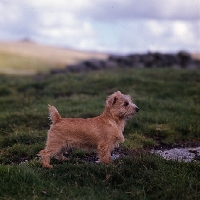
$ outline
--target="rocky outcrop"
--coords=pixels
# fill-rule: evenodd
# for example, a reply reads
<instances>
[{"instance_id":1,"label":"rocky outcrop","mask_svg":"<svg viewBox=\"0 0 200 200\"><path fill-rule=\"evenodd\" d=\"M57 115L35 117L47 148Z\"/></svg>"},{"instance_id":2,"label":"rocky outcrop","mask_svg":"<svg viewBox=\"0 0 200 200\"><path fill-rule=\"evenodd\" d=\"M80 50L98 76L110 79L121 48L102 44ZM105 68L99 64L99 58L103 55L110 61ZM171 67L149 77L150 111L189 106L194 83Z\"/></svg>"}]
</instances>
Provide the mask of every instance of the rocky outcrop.
<instances>
[{"instance_id":1,"label":"rocky outcrop","mask_svg":"<svg viewBox=\"0 0 200 200\"><path fill-rule=\"evenodd\" d=\"M137 54L133 54L126 56L111 56L110 55L109 60L118 64L119 65L127 67L138 67L145 68L156 67L160 68L167 67L188 68L200 68L200 61L192 59L192 58L189 53L182 51L176 54L167 54L157 53Z\"/></svg>"},{"instance_id":2,"label":"rocky outcrop","mask_svg":"<svg viewBox=\"0 0 200 200\"><path fill-rule=\"evenodd\" d=\"M86 71L97 70L108 68L126 67L131 68L163 68L168 67L179 68L200 69L200 60L193 59L190 54L184 51L180 51L179 53L175 54L164 54L156 52L156 53L136 54L132 54L125 56L114 55L110 55L107 60L98 60L94 59L85 61L75 65L69 65L67 66L63 69L52 69L51 72L53 74L59 73L76 72Z\"/></svg>"}]
</instances>

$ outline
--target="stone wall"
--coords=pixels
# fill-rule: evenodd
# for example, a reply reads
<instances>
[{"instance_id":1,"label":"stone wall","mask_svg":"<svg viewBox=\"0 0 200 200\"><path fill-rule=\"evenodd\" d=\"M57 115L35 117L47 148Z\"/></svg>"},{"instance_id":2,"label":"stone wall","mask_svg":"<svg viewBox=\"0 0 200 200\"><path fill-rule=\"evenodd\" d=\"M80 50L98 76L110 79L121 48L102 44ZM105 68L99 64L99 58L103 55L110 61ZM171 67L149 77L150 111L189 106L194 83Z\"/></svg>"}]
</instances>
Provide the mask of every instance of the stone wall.
<instances>
[{"instance_id":1,"label":"stone wall","mask_svg":"<svg viewBox=\"0 0 200 200\"><path fill-rule=\"evenodd\" d=\"M77 72L94 70L98 70L108 68L126 67L131 68L163 68L168 67L179 68L200 69L200 60L196 60L192 58L190 54L184 51L180 51L182 52L175 54L149 53L143 54L131 54L126 56L110 55L107 60L104 61L100 60L92 59L94 60L88 60L75 65L69 65L67 66L63 69L52 69L51 72L53 74L58 73Z\"/></svg>"}]
</instances>

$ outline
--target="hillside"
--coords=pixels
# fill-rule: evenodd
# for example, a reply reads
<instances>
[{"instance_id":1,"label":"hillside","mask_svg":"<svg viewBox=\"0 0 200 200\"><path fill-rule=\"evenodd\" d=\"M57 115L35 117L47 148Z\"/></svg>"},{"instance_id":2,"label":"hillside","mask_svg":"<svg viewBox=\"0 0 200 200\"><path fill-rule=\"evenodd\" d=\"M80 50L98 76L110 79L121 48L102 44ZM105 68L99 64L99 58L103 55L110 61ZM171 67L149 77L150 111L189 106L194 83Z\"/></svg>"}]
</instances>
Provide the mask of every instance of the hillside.
<instances>
[{"instance_id":1,"label":"hillside","mask_svg":"<svg viewBox=\"0 0 200 200\"><path fill-rule=\"evenodd\" d=\"M34 74L38 72L42 72L47 71L52 68L63 67L70 64L75 64L81 61L91 59L93 58L98 59L106 59L108 55L101 53L91 52L87 52L71 50L50 46L41 45L36 43L23 41L21 42L0 42L0 73L9 74Z\"/></svg>"},{"instance_id":2,"label":"hillside","mask_svg":"<svg viewBox=\"0 0 200 200\"><path fill-rule=\"evenodd\" d=\"M87 200L118 199L122 200L157 199L167 200L171 199L186 200L198 200L200 195L200 155L196 154L195 159L189 163L166 160L157 155L151 154L147 151L153 147L160 150L172 147L194 147L200 144L200 120L199 116L200 110L200 70L165 68L117 68L113 70L104 70L87 72L51 75L47 74L33 77L0 75L0 196L0 200L19 199L54 199ZM50 159L55 168L48 170L42 168L37 153L44 148L48 130L51 124L48 118L48 104L55 105L62 117L77 117L88 118L96 116L102 113L105 105L106 97L117 90L130 95L135 103L140 109L139 113L127 122L124 132L125 141L113 153L113 163L108 165L95 163L97 156L94 151L88 152L77 149L70 150L65 156L69 160L62 163L54 159ZM196 151L192 150L191 154Z\"/></svg>"},{"instance_id":3,"label":"hillside","mask_svg":"<svg viewBox=\"0 0 200 200\"><path fill-rule=\"evenodd\" d=\"M28 41L10 42L4 42L0 41L0 74L22 74L29 75L43 72L47 72L53 69L56 71L56 69L64 68L68 65L76 65L83 61L88 60L94 59L103 60L107 60L108 54L96 52L78 51L55 47L51 46L43 45ZM200 53L190 55L194 59L200 59ZM57 71L62 71L61 69Z\"/></svg>"}]
</instances>

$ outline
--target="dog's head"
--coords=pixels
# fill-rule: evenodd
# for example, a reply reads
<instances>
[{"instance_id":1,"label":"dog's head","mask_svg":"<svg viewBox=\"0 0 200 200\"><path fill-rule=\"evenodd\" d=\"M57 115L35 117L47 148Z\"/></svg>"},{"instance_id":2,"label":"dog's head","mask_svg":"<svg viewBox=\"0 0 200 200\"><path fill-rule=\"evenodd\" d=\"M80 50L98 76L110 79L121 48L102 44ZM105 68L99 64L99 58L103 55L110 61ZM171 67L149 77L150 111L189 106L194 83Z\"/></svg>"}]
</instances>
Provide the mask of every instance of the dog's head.
<instances>
[{"instance_id":1,"label":"dog's head","mask_svg":"<svg viewBox=\"0 0 200 200\"><path fill-rule=\"evenodd\" d=\"M128 119L132 117L134 115L139 111L139 109L132 101L130 95L125 95L123 94L119 91L116 92L112 94L113 95L108 96L106 103L106 107L109 108L109 109L113 116L123 119Z\"/></svg>"}]
</instances>

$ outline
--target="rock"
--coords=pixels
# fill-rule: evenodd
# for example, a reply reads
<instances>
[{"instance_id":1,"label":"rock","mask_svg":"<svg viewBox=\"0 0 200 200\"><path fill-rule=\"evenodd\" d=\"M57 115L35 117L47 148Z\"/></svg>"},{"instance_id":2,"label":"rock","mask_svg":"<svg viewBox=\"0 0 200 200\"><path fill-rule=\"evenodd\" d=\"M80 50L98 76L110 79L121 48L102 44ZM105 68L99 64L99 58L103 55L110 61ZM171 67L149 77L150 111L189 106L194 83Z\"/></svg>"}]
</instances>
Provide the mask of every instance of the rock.
<instances>
[{"instance_id":1,"label":"rock","mask_svg":"<svg viewBox=\"0 0 200 200\"><path fill-rule=\"evenodd\" d=\"M103 62L104 68L116 68L118 66L115 62L111 61L107 60L109 61L105 61Z\"/></svg>"},{"instance_id":2,"label":"rock","mask_svg":"<svg viewBox=\"0 0 200 200\"><path fill-rule=\"evenodd\" d=\"M65 73L68 71L64 68L65 69L61 68L55 68L50 70L50 74L56 74Z\"/></svg>"},{"instance_id":3,"label":"rock","mask_svg":"<svg viewBox=\"0 0 200 200\"><path fill-rule=\"evenodd\" d=\"M130 67L134 64L133 63L132 59L126 56L111 56L107 59L110 61L114 62L118 65L122 67L123 66Z\"/></svg>"},{"instance_id":4,"label":"rock","mask_svg":"<svg viewBox=\"0 0 200 200\"><path fill-rule=\"evenodd\" d=\"M102 68L103 66L101 61L97 60L88 60L90 61L85 61L82 63L85 67L86 70L97 70Z\"/></svg>"},{"instance_id":5,"label":"rock","mask_svg":"<svg viewBox=\"0 0 200 200\"><path fill-rule=\"evenodd\" d=\"M105 65L104 61L96 60L95 59L91 60L85 61L79 64L75 65L71 65L66 67L67 71L74 72L86 71L91 70L99 70L103 68L105 68L106 65Z\"/></svg>"},{"instance_id":6,"label":"rock","mask_svg":"<svg viewBox=\"0 0 200 200\"><path fill-rule=\"evenodd\" d=\"M184 51L180 51L177 55L177 56L179 59L180 64L183 68L187 67L188 64L191 63L192 60L190 54Z\"/></svg>"},{"instance_id":7,"label":"rock","mask_svg":"<svg viewBox=\"0 0 200 200\"><path fill-rule=\"evenodd\" d=\"M74 65L70 65L66 67L66 72L80 72L85 70L85 66L81 63L80 64Z\"/></svg>"},{"instance_id":8,"label":"rock","mask_svg":"<svg viewBox=\"0 0 200 200\"><path fill-rule=\"evenodd\" d=\"M200 156L199 155L195 155L194 160L200 161Z\"/></svg>"}]
</instances>

